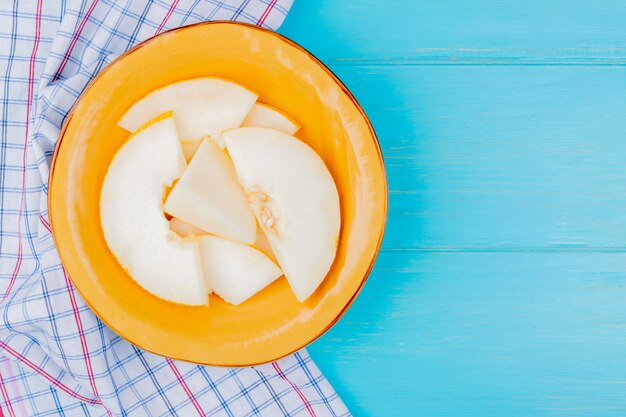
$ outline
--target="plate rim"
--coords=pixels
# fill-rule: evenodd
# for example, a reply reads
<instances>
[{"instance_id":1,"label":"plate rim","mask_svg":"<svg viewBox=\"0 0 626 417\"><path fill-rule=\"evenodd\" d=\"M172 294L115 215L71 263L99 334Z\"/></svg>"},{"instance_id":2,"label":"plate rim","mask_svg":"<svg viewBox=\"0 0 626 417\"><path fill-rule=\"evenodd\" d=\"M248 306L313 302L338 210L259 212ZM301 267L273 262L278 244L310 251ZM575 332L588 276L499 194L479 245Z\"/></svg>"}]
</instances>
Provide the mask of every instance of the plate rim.
<instances>
[{"instance_id":1,"label":"plate rim","mask_svg":"<svg viewBox=\"0 0 626 417\"><path fill-rule=\"evenodd\" d=\"M384 195L382 211L382 221L373 255L365 272L360 280L359 286L336 316L321 330L300 346L265 361L249 363L216 363L196 361L175 355L169 356L138 344L129 337L121 332L113 325L93 306L74 281L69 273L67 274L76 290L95 315L118 335L131 344L151 353L159 356L201 365L221 367L238 367L259 365L272 362L290 355L306 347L318 339L339 321L352 305L362 290L370 275L380 252L388 220L389 196L386 168L382 151L379 140L371 121L358 101L348 88L333 71L309 50L287 37L272 30L248 23L225 20L216 20L195 23L170 29L159 33L148 38L122 53L103 68L85 87L72 106L64 120L52 155L48 177L48 195L47 202L52 236L55 247L59 248L54 227L52 197L53 193L52 180L58 156L68 127L80 102L96 82L112 67L121 60L142 48L160 36L201 26L216 25L224 25L241 26L253 30L269 34L288 44L303 53L332 78L346 96L354 105L363 118L372 137L382 175L382 191ZM64 268L61 251L57 250L61 264Z\"/></svg>"}]
</instances>

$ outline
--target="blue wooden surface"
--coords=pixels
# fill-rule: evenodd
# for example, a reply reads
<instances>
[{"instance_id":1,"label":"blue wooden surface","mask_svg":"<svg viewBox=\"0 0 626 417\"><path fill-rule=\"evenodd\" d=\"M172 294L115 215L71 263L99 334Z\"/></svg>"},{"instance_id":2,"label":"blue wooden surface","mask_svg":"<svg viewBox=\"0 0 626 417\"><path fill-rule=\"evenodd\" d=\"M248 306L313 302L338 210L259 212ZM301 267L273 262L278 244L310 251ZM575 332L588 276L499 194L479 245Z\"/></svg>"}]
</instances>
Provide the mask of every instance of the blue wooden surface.
<instances>
[{"instance_id":1,"label":"blue wooden surface","mask_svg":"<svg viewBox=\"0 0 626 417\"><path fill-rule=\"evenodd\" d=\"M384 247L368 284L346 316L330 331L308 349L356 416L624 416L626 407L626 1L583 1L339 0L297 0L281 32L310 49L333 69L361 101L379 135L389 172L390 212Z\"/></svg>"}]
</instances>

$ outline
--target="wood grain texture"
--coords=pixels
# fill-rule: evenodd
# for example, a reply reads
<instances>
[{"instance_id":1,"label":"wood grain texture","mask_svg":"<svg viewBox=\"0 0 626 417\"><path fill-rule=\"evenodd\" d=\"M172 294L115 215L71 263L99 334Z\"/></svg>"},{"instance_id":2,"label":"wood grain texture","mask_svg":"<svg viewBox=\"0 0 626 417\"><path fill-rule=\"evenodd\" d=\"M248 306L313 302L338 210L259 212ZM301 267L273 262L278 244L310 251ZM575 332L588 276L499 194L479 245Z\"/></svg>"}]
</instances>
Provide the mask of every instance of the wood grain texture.
<instances>
[{"instance_id":1,"label":"wood grain texture","mask_svg":"<svg viewBox=\"0 0 626 417\"><path fill-rule=\"evenodd\" d=\"M617 1L577 2L451 1L297 0L281 32L313 51L348 85L368 113L379 135L389 176L390 214L383 250L368 284L346 316L308 350L356 416L622 416L626 411L626 113L626 3Z\"/></svg>"},{"instance_id":2,"label":"wood grain texture","mask_svg":"<svg viewBox=\"0 0 626 417\"><path fill-rule=\"evenodd\" d=\"M606 0L589 2L557 0L550 1L530 0L523 2L512 0L428 0L424 1L406 0L357 0L296 0L291 14L280 31L295 38L324 61L332 65L372 64L376 65L485 64L500 63L516 65L521 63L570 64L607 63L611 65L623 63L626 56L626 33L623 22L626 17L626 3L619 0Z\"/></svg>"},{"instance_id":3,"label":"wood grain texture","mask_svg":"<svg viewBox=\"0 0 626 417\"><path fill-rule=\"evenodd\" d=\"M624 313L626 254L616 254L452 253L409 254L383 252L368 286L341 322L308 350L357 416L619 416L626 410L626 387L624 349L626 342L626 317Z\"/></svg>"}]
</instances>

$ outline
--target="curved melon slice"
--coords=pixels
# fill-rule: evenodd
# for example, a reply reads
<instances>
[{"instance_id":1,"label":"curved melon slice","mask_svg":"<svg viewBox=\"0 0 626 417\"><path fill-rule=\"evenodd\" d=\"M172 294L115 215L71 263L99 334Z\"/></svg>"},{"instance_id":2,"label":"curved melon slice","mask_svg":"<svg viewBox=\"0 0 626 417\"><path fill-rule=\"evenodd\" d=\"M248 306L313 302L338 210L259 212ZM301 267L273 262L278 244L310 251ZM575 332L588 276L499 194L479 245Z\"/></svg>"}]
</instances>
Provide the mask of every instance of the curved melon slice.
<instances>
[{"instance_id":1,"label":"curved melon slice","mask_svg":"<svg viewBox=\"0 0 626 417\"><path fill-rule=\"evenodd\" d=\"M100 199L100 216L105 239L114 256L134 280L145 289L160 298L178 303L192 305L206 305L208 301L206 285L203 278L198 246L195 241L178 237L169 230L168 222L164 216L162 199L167 187L185 171L186 165L181 149L174 122L170 116L156 120L131 136L115 155L109 167L103 182Z\"/></svg>"},{"instance_id":2,"label":"curved melon slice","mask_svg":"<svg viewBox=\"0 0 626 417\"><path fill-rule=\"evenodd\" d=\"M339 197L336 186L331 175L321 159L310 147L295 137L274 129L247 127L225 131L223 137L236 169L237 175L247 192L249 201L259 223L265 232L275 255L298 300L303 301L313 293L325 277L335 257L340 225Z\"/></svg>"},{"instance_id":3,"label":"curved melon slice","mask_svg":"<svg viewBox=\"0 0 626 417\"><path fill-rule=\"evenodd\" d=\"M257 99L257 95L249 90L233 82L218 78L208 77L203 77L176 82L151 92L135 103L121 118L117 124L122 128L132 132L151 119L167 111L172 111L180 139L184 143L194 143L208 135L223 149L223 143L220 136L224 130L239 127Z\"/></svg>"},{"instance_id":4,"label":"curved melon slice","mask_svg":"<svg viewBox=\"0 0 626 417\"><path fill-rule=\"evenodd\" d=\"M264 288L283 274L280 268L261 252L246 245L215 236L206 235L198 238L204 273L209 286L226 301L234 305L240 304Z\"/></svg>"},{"instance_id":5,"label":"curved melon slice","mask_svg":"<svg viewBox=\"0 0 626 417\"><path fill-rule=\"evenodd\" d=\"M292 135L299 130L300 126L297 122L290 117L279 110L269 105L262 103L255 103L247 116L241 125L243 127L264 127L276 129Z\"/></svg>"},{"instance_id":6,"label":"curved melon slice","mask_svg":"<svg viewBox=\"0 0 626 417\"><path fill-rule=\"evenodd\" d=\"M164 205L165 212L175 217L212 234L251 245L256 240L256 222L253 214L248 205L246 195L237 178L233 164L227 154L221 150L210 140L204 140L194 155L187 169L168 195Z\"/></svg>"}]
</instances>

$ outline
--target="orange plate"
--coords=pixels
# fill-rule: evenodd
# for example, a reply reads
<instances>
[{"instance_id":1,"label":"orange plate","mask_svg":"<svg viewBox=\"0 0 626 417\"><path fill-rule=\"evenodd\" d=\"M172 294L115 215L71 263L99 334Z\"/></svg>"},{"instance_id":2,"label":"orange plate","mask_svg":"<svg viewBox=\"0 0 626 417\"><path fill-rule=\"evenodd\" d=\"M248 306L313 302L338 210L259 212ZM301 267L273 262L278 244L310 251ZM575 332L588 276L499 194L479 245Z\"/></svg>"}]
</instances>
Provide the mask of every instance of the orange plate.
<instances>
[{"instance_id":1,"label":"orange plate","mask_svg":"<svg viewBox=\"0 0 626 417\"><path fill-rule=\"evenodd\" d=\"M54 235L61 258L79 292L100 318L125 339L149 351L170 357L203 364L237 366L257 364L280 358L307 345L334 324L351 303L365 282L381 244L387 209L387 190L382 156L373 129L361 108L346 88L321 62L295 43L275 33L249 25L219 22L199 24L169 31L146 41L126 53L106 68L81 96L67 120L57 146L50 181L49 205ZM305 303L298 303L284 277L236 308L211 295L210 307L191 307L170 303L153 296L138 286L116 261L104 240L99 219L99 197L104 175L115 152L128 137L128 133L116 126L116 121L136 101L152 90L176 81L201 76L218 76L234 80L260 93L259 100L283 110L301 123L300 137L314 148L325 161L338 185L341 203L342 227L336 259L327 277L315 293Z\"/></svg>"}]
</instances>

